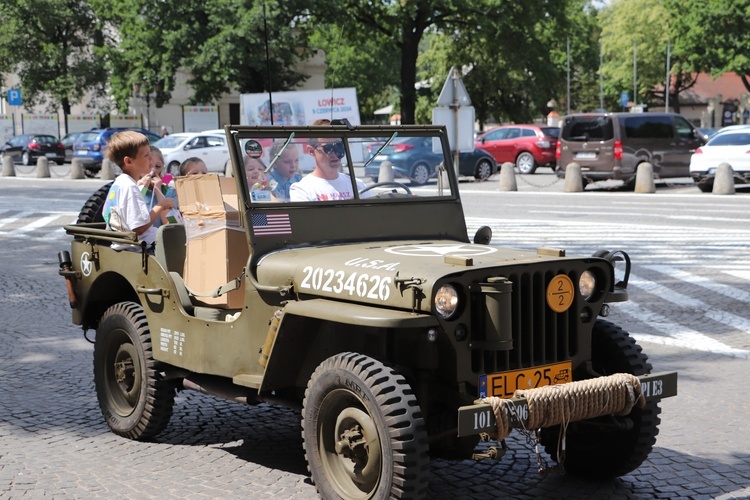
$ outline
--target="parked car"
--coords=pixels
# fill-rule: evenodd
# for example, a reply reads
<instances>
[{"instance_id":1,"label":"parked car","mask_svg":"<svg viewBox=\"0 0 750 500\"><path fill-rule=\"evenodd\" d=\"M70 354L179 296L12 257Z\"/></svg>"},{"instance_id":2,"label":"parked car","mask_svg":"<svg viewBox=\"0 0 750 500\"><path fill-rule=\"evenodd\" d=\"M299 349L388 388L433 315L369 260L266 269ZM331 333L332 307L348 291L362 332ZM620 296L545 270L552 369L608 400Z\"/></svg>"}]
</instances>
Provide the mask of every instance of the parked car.
<instances>
[{"instance_id":1,"label":"parked car","mask_svg":"<svg viewBox=\"0 0 750 500\"><path fill-rule=\"evenodd\" d=\"M564 177L567 165L572 162L579 163L585 182L612 179L623 180L627 186L634 186L637 169L640 164L648 162L653 166L653 172L660 178L685 177L689 175L690 156L694 150L705 143L703 136L682 115L671 113L593 113L568 115L563 118L557 154L557 177Z\"/></svg>"},{"instance_id":2,"label":"parked car","mask_svg":"<svg viewBox=\"0 0 750 500\"><path fill-rule=\"evenodd\" d=\"M703 192L710 192L713 187L716 168L722 163L730 164L735 176L735 182L750 183L750 127L730 129L724 132L717 133L707 144L696 149L690 160L690 175L698 187Z\"/></svg>"},{"instance_id":3,"label":"parked car","mask_svg":"<svg viewBox=\"0 0 750 500\"><path fill-rule=\"evenodd\" d=\"M61 141L65 149L65 161L68 162L72 161L73 155L74 145L77 139L81 136L82 132L72 132L65 135Z\"/></svg>"},{"instance_id":4,"label":"parked car","mask_svg":"<svg viewBox=\"0 0 750 500\"><path fill-rule=\"evenodd\" d=\"M93 177L101 168L102 162L104 158L104 153L111 138L115 133L126 130L133 130L146 135L152 144L162 138L158 135L145 129L137 128L106 128L102 129L93 129L87 132L82 133L74 145L73 159L80 159L83 163L86 174Z\"/></svg>"},{"instance_id":5,"label":"parked car","mask_svg":"<svg viewBox=\"0 0 750 500\"><path fill-rule=\"evenodd\" d=\"M0 157L8 156L13 158L14 163L21 163L28 166L36 163L38 157L45 157L61 166L65 161L65 154L64 147L57 138L51 135L39 134L25 134L13 137L0 148Z\"/></svg>"},{"instance_id":6,"label":"parked car","mask_svg":"<svg viewBox=\"0 0 750 500\"><path fill-rule=\"evenodd\" d=\"M425 184L430 178L435 176L435 167L443 161L443 155L433 152L431 137L397 137L376 156L374 160L365 169L365 175L370 177L377 183L381 163L387 160L392 163L395 176L409 179L412 183L420 185ZM459 175L472 176L479 180L485 180L496 172L497 165L494 159L486 151L476 148L471 152L459 154ZM374 143L368 148L371 154L377 153L382 144Z\"/></svg>"},{"instance_id":7,"label":"parked car","mask_svg":"<svg viewBox=\"0 0 750 500\"><path fill-rule=\"evenodd\" d=\"M217 172L224 173L229 157L229 151L223 131L197 133L175 133L160 139L154 145L160 149L164 157L164 163L167 167L167 172L175 176L179 175L179 166L185 160L191 157L198 157L205 162L208 172Z\"/></svg>"},{"instance_id":8,"label":"parked car","mask_svg":"<svg viewBox=\"0 0 750 500\"><path fill-rule=\"evenodd\" d=\"M548 166L554 170L555 164L555 152L560 129L556 127L529 125L503 125L480 134L475 141L475 146L488 152L498 164L509 162L515 163L520 172L524 174L533 174L539 166Z\"/></svg>"}]
</instances>

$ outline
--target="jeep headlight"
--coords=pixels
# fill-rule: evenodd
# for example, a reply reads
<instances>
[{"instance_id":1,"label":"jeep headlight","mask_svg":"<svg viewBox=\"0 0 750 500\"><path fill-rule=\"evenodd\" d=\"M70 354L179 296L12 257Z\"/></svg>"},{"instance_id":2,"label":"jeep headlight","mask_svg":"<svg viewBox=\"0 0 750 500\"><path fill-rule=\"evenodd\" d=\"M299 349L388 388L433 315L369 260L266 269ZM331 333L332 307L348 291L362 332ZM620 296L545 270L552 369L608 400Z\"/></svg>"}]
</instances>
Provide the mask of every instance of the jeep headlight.
<instances>
[{"instance_id":1,"label":"jeep headlight","mask_svg":"<svg viewBox=\"0 0 750 500\"><path fill-rule=\"evenodd\" d=\"M584 300L589 300L595 292L596 288L596 279L594 273L589 270L585 270L581 275L579 279L579 292Z\"/></svg>"},{"instance_id":2,"label":"jeep headlight","mask_svg":"<svg viewBox=\"0 0 750 500\"><path fill-rule=\"evenodd\" d=\"M454 315L458 309L459 299L457 290L451 284L446 284L439 288L434 297L434 303L435 309L440 316L445 319L448 319Z\"/></svg>"}]
</instances>

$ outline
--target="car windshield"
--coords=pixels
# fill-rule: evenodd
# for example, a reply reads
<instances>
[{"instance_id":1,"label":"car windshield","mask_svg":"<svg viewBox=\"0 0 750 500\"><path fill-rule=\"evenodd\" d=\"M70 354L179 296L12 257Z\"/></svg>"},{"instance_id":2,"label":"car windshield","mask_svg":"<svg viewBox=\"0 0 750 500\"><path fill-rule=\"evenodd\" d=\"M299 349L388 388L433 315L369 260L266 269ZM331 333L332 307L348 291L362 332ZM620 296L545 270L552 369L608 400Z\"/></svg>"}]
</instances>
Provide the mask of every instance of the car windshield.
<instances>
[{"instance_id":1,"label":"car windshield","mask_svg":"<svg viewBox=\"0 0 750 500\"><path fill-rule=\"evenodd\" d=\"M59 142L55 137L47 135L39 135L34 137L35 142L39 144L56 144Z\"/></svg>"},{"instance_id":2,"label":"car windshield","mask_svg":"<svg viewBox=\"0 0 750 500\"><path fill-rule=\"evenodd\" d=\"M578 141L583 142L592 140L601 141L605 141L613 139L614 135L614 131L611 118L604 116L573 116L565 119L561 134L563 139L569 141Z\"/></svg>"},{"instance_id":3,"label":"car windshield","mask_svg":"<svg viewBox=\"0 0 750 500\"><path fill-rule=\"evenodd\" d=\"M560 128L556 127L542 127L541 130L546 137L554 138L558 138L560 133Z\"/></svg>"},{"instance_id":4,"label":"car windshield","mask_svg":"<svg viewBox=\"0 0 750 500\"><path fill-rule=\"evenodd\" d=\"M179 147L185 140L187 136L172 135L163 138L155 142L153 145L161 149L173 149Z\"/></svg>"},{"instance_id":5,"label":"car windshield","mask_svg":"<svg viewBox=\"0 0 750 500\"><path fill-rule=\"evenodd\" d=\"M88 132L90 133L85 133L80 136L80 138L75 142L89 142L93 141L97 139L99 133L97 132Z\"/></svg>"},{"instance_id":6,"label":"car windshield","mask_svg":"<svg viewBox=\"0 0 750 500\"><path fill-rule=\"evenodd\" d=\"M453 196L453 191L444 169L451 166L450 157L446 160L441 139L443 129L435 127L427 129L411 130L400 128L389 131L387 127L369 128L366 135L364 131L332 133L331 128L320 128L323 132L316 136L312 128L300 129L284 133L256 135L242 133L235 135L237 148L243 163L239 171L245 181L250 203L305 203L354 202L362 200L378 202L382 200L412 202L421 198Z\"/></svg>"},{"instance_id":7,"label":"car windshield","mask_svg":"<svg viewBox=\"0 0 750 500\"><path fill-rule=\"evenodd\" d=\"M707 144L707 146L725 146L746 145L750 144L750 132L744 132L742 133L725 133L714 136Z\"/></svg>"}]
</instances>

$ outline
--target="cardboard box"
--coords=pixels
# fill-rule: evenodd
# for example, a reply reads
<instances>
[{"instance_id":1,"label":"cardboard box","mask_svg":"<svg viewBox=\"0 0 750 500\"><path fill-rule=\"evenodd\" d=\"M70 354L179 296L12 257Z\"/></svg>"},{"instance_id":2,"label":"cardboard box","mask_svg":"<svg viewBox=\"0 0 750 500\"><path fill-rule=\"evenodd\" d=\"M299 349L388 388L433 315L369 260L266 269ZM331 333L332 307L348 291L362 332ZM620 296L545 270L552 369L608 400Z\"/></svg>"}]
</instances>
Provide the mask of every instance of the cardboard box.
<instances>
[{"instance_id":1,"label":"cardboard box","mask_svg":"<svg viewBox=\"0 0 750 500\"><path fill-rule=\"evenodd\" d=\"M186 257L183 278L188 289L198 293L208 293L240 276L248 260L249 252L245 231L239 224L239 202L236 187L235 179L220 177L217 173L184 177L178 177L175 182L179 203L179 207L184 219L187 240ZM197 298L198 301L208 306L235 309L244 307L244 278L240 288L216 298L208 297Z\"/></svg>"}]
</instances>

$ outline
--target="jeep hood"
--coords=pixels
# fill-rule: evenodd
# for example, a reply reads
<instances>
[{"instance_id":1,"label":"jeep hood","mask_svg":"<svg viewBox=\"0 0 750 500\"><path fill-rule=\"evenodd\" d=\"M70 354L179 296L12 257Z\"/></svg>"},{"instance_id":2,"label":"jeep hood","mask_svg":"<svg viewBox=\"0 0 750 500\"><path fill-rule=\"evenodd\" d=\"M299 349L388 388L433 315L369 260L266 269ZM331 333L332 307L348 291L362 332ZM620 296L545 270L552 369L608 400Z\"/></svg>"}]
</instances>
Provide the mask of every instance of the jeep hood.
<instances>
[{"instance_id":1,"label":"jeep hood","mask_svg":"<svg viewBox=\"0 0 750 500\"><path fill-rule=\"evenodd\" d=\"M256 276L259 284L269 286L292 286L296 296L303 299L312 296L329 298L412 310L413 294L407 289L410 285L420 287L424 298L421 309L429 310L435 285L440 279L458 274L512 264L529 264L549 260L554 257L527 250L518 250L446 240L439 241L406 241L379 243L352 244L283 250L264 255L257 263ZM494 275L488 270L488 276Z\"/></svg>"}]
</instances>

